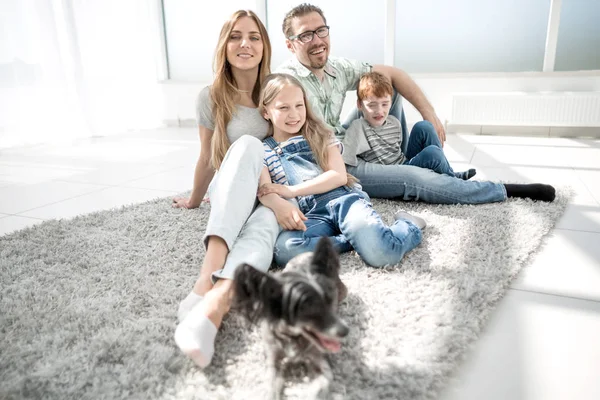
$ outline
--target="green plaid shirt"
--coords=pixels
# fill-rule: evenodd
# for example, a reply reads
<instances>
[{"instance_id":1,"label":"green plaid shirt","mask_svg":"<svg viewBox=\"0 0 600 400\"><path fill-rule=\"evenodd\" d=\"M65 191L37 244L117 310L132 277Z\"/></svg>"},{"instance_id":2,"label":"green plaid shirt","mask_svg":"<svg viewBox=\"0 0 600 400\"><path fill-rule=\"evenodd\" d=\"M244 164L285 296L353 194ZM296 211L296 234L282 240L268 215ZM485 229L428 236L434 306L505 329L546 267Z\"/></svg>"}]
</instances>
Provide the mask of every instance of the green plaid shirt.
<instances>
[{"instance_id":1,"label":"green plaid shirt","mask_svg":"<svg viewBox=\"0 0 600 400\"><path fill-rule=\"evenodd\" d=\"M343 58L330 57L324 69L325 74L322 82L307 68L295 58L288 60L278 68L276 72L292 74L302 83L307 93L313 112L324 120L334 131L338 135L343 135L344 129L341 124L340 116L344 103L346 92L356 90L359 79L364 73L370 72L372 68L371 64Z\"/></svg>"}]
</instances>

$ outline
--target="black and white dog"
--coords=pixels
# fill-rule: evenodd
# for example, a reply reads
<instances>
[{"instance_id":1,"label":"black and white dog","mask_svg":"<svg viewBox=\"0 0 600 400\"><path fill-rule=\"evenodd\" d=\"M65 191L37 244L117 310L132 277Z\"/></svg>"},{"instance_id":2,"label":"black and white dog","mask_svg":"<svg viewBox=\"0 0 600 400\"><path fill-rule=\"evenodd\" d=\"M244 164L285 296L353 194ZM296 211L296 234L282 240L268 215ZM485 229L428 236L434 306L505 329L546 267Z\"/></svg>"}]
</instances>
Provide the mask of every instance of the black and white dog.
<instances>
[{"instance_id":1,"label":"black and white dog","mask_svg":"<svg viewBox=\"0 0 600 400\"><path fill-rule=\"evenodd\" d=\"M338 255L328 238L320 239L314 252L301 254L290 260L282 272L273 274L263 273L248 265L242 265L237 269L235 279L235 307L252 322L261 324L262 332L266 345L269 373L272 380L270 399L281 399L283 395L285 370L288 365L303 364L311 371L318 373L319 397L329 397L329 387L334 376L325 354L339 351L341 347L340 340L348 334L349 328L337 315L338 303L347 295L347 289L340 279L339 274L340 265Z\"/></svg>"}]
</instances>

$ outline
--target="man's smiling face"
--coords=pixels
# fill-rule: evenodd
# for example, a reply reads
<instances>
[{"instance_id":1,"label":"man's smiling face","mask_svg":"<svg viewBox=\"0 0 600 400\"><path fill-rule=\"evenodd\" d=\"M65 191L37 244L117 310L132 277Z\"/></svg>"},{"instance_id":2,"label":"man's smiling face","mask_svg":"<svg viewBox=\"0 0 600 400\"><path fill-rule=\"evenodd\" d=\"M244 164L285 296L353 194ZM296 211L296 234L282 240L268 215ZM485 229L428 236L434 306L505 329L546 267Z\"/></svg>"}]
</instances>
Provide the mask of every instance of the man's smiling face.
<instances>
[{"instance_id":1,"label":"man's smiling face","mask_svg":"<svg viewBox=\"0 0 600 400\"><path fill-rule=\"evenodd\" d=\"M297 39L292 40L286 39L286 43L288 47L296 56L299 62L308 68L313 71L323 69L327 63L330 45L329 36L320 39L315 33L311 42L304 43ZM308 31L315 31L326 25L322 17L316 12L312 12L301 17L293 18L291 25L295 36Z\"/></svg>"}]
</instances>

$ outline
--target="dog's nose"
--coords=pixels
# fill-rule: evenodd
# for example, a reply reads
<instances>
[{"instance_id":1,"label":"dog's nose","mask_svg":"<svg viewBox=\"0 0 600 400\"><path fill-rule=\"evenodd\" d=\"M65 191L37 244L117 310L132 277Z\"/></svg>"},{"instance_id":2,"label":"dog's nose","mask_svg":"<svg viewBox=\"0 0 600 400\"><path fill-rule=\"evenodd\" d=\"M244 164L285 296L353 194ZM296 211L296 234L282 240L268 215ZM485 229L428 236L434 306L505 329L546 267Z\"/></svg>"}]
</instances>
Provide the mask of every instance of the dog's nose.
<instances>
[{"instance_id":1,"label":"dog's nose","mask_svg":"<svg viewBox=\"0 0 600 400\"><path fill-rule=\"evenodd\" d=\"M349 328L346 324L341 321L336 325L336 333L338 337L343 337L347 336L349 332Z\"/></svg>"}]
</instances>

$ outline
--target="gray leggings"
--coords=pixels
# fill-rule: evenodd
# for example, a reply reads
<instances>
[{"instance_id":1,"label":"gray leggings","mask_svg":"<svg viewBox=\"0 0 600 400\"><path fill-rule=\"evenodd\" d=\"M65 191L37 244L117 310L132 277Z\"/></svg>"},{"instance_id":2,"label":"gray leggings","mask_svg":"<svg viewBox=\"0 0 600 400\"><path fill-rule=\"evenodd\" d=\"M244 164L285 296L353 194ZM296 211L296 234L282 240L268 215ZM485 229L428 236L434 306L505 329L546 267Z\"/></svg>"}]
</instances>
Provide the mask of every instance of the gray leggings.
<instances>
[{"instance_id":1,"label":"gray leggings","mask_svg":"<svg viewBox=\"0 0 600 400\"><path fill-rule=\"evenodd\" d=\"M259 203L256 196L260 175L263 167L264 151L262 142L258 139L248 135L244 135L233 143L227 152L219 170L215 176L209 188L211 210L203 240L206 247L210 236L218 236L225 241L230 251L223 268L213 273L212 278L214 284L219 278L233 279L236 268L241 264L246 263L259 270L266 272L272 261L274 244L280 230L274 213L268 208Z\"/></svg>"}]
</instances>

